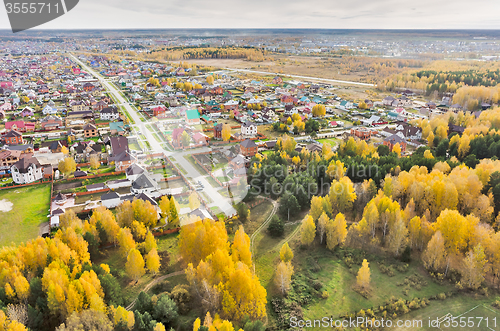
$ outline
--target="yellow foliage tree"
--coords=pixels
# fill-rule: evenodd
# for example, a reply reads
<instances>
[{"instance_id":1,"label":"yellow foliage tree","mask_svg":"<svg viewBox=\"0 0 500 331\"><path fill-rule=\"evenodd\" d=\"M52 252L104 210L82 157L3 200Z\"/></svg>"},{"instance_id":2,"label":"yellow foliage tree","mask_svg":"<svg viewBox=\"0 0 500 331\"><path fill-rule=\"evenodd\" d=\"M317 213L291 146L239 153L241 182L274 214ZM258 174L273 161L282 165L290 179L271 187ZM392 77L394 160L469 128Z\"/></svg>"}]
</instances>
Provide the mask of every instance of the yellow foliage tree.
<instances>
[{"instance_id":1,"label":"yellow foliage tree","mask_svg":"<svg viewBox=\"0 0 500 331\"><path fill-rule=\"evenodd\" d=\"M289 246L287 241L282 246L280 250L280 260L286 263L290 262L293 258L294 255L293 252Z\"/></svg>"},{"instance_id":2,"label":"yellow foliage tree","mask_svg":"<svg viewBox=\"0 0 500 331\"><path fill-rule=\"evenodd\" d=\"M300 231L301 233L301 243L304 245L310 245L314 240L316 233L316 227L314 222L311 216L307 214L305 218L302 222Z\"/></svg>"},{"instance_id":3,"label":"yellow foliage tree","mask_svg":"<svg viewBox=\"0 0 500 331\"><path fill-rule=\"evenodd\" d=\"M141 254L137 249L133 248L129 251L127 258L127 263L126 261L125 267L128 276L135 281L136 281L145 274L145 270L144 265L145 265L144 260Z\"/></svg>"},{"instance_id":4,"label":"yellow foliage tree","mask_svg":"<svg viewBox=\"0 0 500 331\"><path fill-rule=\"evenodd\" d=\"M362 263L362 267L359 270L356 278L356 282L357 286L365 290L369 288L370 284L371 272L369 266L369 264L365 258Z\"/></svg>"}]
</instances>

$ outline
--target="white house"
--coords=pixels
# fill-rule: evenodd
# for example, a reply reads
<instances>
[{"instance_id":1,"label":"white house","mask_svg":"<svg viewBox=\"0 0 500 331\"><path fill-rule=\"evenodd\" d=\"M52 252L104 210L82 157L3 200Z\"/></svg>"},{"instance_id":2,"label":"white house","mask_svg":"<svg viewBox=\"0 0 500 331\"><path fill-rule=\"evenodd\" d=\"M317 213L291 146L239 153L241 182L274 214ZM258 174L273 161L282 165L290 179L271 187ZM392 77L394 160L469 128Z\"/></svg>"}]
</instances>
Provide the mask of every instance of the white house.
<instances>
[{"instance_id":1,"label":"white house","mask_svg":"<svg viewBox=\"0 0 500 331\"><path fill-rule=\"evenodd\" d=\"M245 121L247 122L242 123L241 128L241 134L246 137L254 137L257 133L257 126L256 124L249 121Z\"/></svg>"},{"instance_id":2,"label":"white house","mask_svg":"<svg viewBox=\"0 0 500 331\"><path fill-rule=\"evenodd\" d=\"M107 208L114 208L121 204L121 200L119 195L115 192L111 192L101 195L101 204Z\"/></svg>"},{"instance_id":3,"label":"white house","mask_svg":"<svg viewBox=\"0 0 500 331\"><path fill-rule=\"evenodd\" d=\"M43 111L42 111L44 115L53 115L57 114L58 110L55 108L48 105L44 107Z\"/></svg>"},{"instance_id":4,"label":"white house","mask_svg":"<svg viewBox=\"0 0 500 331\"><path fill-rule=\"evenodd\" d=\"M116 108L112 107L107 107L103 109L102 109L100 113L100 119L109 121L116 120L120 118L120 115Z\"/></svg>"},{"instance_id":5,"label":"white house","mask_svg":"<svg viewBox=\"0 0 500 331\"><path fill-rule=\"evenodd\" d=\"M37 159L32 157L24 157L11 166L11 170L13 181L18 184L25 184L33 182L39 180L43 178L43 169Z\"/></svg>"},{"instance_id":6,"label":"white house","mask_svg":"<svg viewBox=\"0 0 500 331\"><path fill-rule=\"evenodd\" d=\"M146 173L144 173L140 175L133 181L131 188L131 192L135 194L146 193L151 193L157 190L158 189L157 184L154 180L149 177Z\"/></svg>"}]
</instances>

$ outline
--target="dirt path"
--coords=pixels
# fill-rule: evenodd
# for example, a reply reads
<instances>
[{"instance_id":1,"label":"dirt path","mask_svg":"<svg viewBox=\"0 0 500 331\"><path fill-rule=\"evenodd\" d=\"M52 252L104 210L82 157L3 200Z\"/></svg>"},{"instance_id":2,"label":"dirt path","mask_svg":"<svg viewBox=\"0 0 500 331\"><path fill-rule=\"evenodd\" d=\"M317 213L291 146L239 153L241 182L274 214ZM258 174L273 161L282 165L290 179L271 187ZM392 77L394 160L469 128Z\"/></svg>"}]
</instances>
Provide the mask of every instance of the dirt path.
<instances>
[{"instance_id":1,"label":"dirt path","mask_svg":"<svg viewBox=\"0 0 500 331\"><path fill-rule=\"evenodd\" d=\"M184 274L184 270L179 271L175 272L156 278L146 285L142 290L142 292L146 292L159 282L172 277ZM136 300L137 302L137 297L136 299L134 299L132 303L126 307L126 310L130 310L129 311L134 307Z\"/></svg>"},{"instance_id":2,"label":"dirt path","mask_svg":"<svg viewBox=\"0 0 500 331\"><path fill-rule=\"evenodd\" d=\"M254 244L255 239L258 234L262 231L262 229L268 225L272 218L275 214L278 208L278 205L277 201L275 201L269 198L260 196L265 199L266 199L272 203L273 205L273 209L268 217L254 232L251 236L250 239L251 242L250 245L252 257L253 258L255 259Z\"/></svg>"}]
</instances>

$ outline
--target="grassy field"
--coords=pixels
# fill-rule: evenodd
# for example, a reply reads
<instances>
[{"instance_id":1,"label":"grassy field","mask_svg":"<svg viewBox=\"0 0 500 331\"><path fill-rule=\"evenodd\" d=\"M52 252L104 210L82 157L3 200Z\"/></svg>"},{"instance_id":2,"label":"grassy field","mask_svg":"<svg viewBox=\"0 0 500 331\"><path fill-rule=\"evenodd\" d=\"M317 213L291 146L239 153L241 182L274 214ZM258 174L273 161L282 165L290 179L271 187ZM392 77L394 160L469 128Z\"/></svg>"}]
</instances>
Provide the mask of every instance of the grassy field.
<instances>
[{"instance_id":1,"label":"grassy field","mask_svg":"<svg viewBox=\"0 0 500 331\"><path fill-rule=\"evenodd\" d=\"M50 184L44 184L25 187L8 189L0 191L0 201L7 200L13 204L12 210L5 212L0 212L0 247L12 243L18 244L37 237L40 223L48 221L47 215L49 214L50 202Z\"/></svg>"},{"instance_id":2,"label":"grassy field","mask_svg":"<svg viewBox=\"0 0 500 331\"><path fill-rule=\"evenodd\" d=\"M426 330L444 331L453 330L463 331L468 330L487 331L500 330L500 310L496 309L491 306L491 302L495 300L494 298L483 298L478 299L467 295L461 295L438 302L435 302L427 307L411 312L403 316L404 320L422 320L422 327L393 328L396 330L405 330L409 331ZM460 318L463 317L464 322L469 322L469 316L474 323L474 327L460 327ZM452 320L449 320L449 326L446 317L457 317L458 326L453 328ZM440 323L438 328L435 323L438 319ZM429 325L429 321L434 321L434 324Z\"/></svg>"}]
</instances>

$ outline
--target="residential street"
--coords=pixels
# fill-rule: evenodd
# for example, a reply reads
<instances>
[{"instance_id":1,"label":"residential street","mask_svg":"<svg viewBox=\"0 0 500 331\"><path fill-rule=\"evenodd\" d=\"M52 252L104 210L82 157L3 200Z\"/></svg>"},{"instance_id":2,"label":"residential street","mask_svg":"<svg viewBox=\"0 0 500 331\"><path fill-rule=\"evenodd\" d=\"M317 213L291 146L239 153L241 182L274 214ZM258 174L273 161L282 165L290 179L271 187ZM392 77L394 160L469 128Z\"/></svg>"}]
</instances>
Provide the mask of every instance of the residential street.
<instances>
[{"instance_id":1,"label":"residential street","mask_svg":"<svg viewBox=\"0 0 500 331\"><path fill-rule=\"evenodd\" d=\"M135 123L134 127L145 137L151 147L151 152L156 153L162 153L167 157L184 169L188 173L183 175L189 180L190 179L195 182L201 181L204 187L203 191L213 202L207 201L210 207L217 207L227 215L232 215L236 213L229 199L221 195L204 177L206 175L200 173L184 156L204 152L208 152L211 148L207 147L192 149L185 151L169 151L163 148L161 144L155 139L150 130L149 131L138 113L121 94L114 85L99 75L92 69L77 58L72 54L70 54L72 58L86 70L100 80L100 82L125 108ZM242 199L235 199L234 202L238 202ZM200 193L200 198L205 199Z\"/></svg>"}]
</instances>

